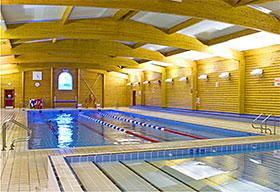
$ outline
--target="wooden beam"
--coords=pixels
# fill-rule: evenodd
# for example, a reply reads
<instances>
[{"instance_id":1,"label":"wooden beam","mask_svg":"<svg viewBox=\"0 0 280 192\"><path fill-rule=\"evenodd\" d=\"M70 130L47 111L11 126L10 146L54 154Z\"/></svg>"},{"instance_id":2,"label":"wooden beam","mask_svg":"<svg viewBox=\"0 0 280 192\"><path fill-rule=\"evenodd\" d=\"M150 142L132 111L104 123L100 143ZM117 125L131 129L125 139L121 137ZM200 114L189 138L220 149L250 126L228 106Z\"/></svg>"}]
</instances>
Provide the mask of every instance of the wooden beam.
<instances>
[{"instance_id":1,"label":"wooden beam","mask_svg":"<svg viewBox=\"0 0 280 192\"><path fill-rule=\"evenodd\" d=\"M22 102L25 103L25 73L26 72L22 71Z\"/></svg>"},{"instance_id":2,"label":"wooden beam","mask_svg":"<svg viewBox=\"0 0 280 192\"><path fill-rule=\"evenodd\" d=\"M167 96L166 82L165 82L167 74L166 73L166 69L163 69L162 71L161 86L161 107L168 107Z\"/></svg>"},{"instance_id":3,"label":"wooden beam","mask_svg":"<svg viewBox=\"0 0 280 192\"><path fill-rule=\"evenodd\" d=\"M62 17L62 23L63 25L66 24L74 8L74 6L67 6Z\"/></svg>"},{"instance_id":4,"label":"wooden beam","mask_svg":"<svg viewBox=\"0 0 280 192\"><path fill-rule=\"evenodd\" d=\"M26 43L17 45L12 49L9 48L1 49L1 55L7 55L18 54L16 55L25 54L55 54L53 53L62 54L72 54L76 55L78 54L82 55L91 54L97 55L97 54L105 56L105 55L110 56L115 56L130 57L142 59L163 61L165 58L165 56L159 52L147 49L141 48L135 50L121 43L113 41L101 40L86 40L69 39L63 40L58 41L54 44L48 42ZM5 42L1 42L1 46L6 46L7 42L3 41Z\"/></svg>"},{"instance_id":5,"label":"wooden beam","mask_svg":"<svg viewBox=\"0 0 280 192\"><path fill-rule=\"evenodd\" d=\"M62 38L85 39L117 40L133 42L145 43L163 45L204 52L211 53L209 48L198 40L192 37L176 33L169 35L157 29L153 26L130 20L125 22L117 21L107 18L95 18L97 19L78 20L72 21L65 25L61 25L56 21L27 23L23 25L19 24L11 25L9 31L1 31L2 38L7 39L15 39L36 38L40 39L45 38Z\"/></svg>"},{"instance_id":6,"label":"wooden beam","mask_svg":"<svg viewBox=\"0 0 280 192\"><path fill-rule=\"evenodd\" d=\"M252 34L259 32L259 31L251 29L244 29L246 30L239 31L231 34L216 38L209 40L206 44L210 46L211 45L213 45L224 42L237 38Z\"/></svg>"},{"instance_id":7,"label":"wooden beam","mask_svg":"<svg viewBox=\"0 0 280 192\"><path fill-rule=\"evenodd\" d=\"M245 59L244 54L242 51L241 54L243 54L243 59L242 57L239 61L238 68L238 113L240 114L244 114L245 112Z\"/></svg>"},{"instance_id":8,"label":"wooden beam","mask_svg":"<svg viewBox=\"0 0 280 192\"><path fill-rule=\"evenodd\" d=\"M102 106L104 109L105 105L105 97L106 83L107 74L102 74Z\"/></svg>"},{"instance_id":9,"label":"wooden beam","mask_svg":"<svg viewBox=\"0 0 280 192\"><path fill-rule=\"evenodd\" d=\"M53 105L54 93L53 86L54 80L54 76L53 78L54 74L53 76L54 70L54 69L52 66L50 69L50 98L52 109L54 107Z\"/></svg>"},{"instance_id":10,"label":"wooden beam","mask_svg":"<svg viewBox=\"0 0 280 192\"><path fill-rule=\"evenodd\" d=\"M130 10L124 9L120 9L113 15L113 19L119 21L117 20L121 20Z\"/></svg>"},{"instance_id":11,"label":"wooden beam","mask_svg":"<svg viewBox=\"0 0 280 192\"><path fill-rule=\"evenodd\" d=\"M190 50L180 49L175 49L177 50L170 51L164 54L166 57L167 57L181 53L188 51Z\"/></svg>"},{"instance_id":12,"label":"wooden beam","mask_svg":"<svg viewBox=\"0 0 280 192\"><path fill-rule=\"evenodd\" d=\"M37 63L35 62L42 63L62 62L75 63L96 64L107 66L113 65L114 66L121 66L136 67L139 65L136 61L124 58L115 57L115 58L99 56L100 55L92 55L89 57L80 57L79 55L59 54L46 55L42 54L38 54L36 55L21 55L15 58L7 57L1 57L1 60L2 64L19 63Z\"/></svg>"},{"instance_id":13,"label":"wooden beam","mask_svg":"<svg viewBox=\"0 0 280 192\"><path fill-rule=\"evenodd\" d=\"M131 18L139 12L140 11L130 10L123 18L122 20L125 21L129 20Z\"/></svg>"},{"instance_id":14,"label":"wooden beam","mask_svg":"<svg viewBox=\"0 0 280 192\"><path fill-rule=\"evenodd\" d=\"M192 19L189 19L183 22L172 27L167 30L167 34L171 34L181 30L187 28L196 24L204 20L202 19L194 18L190 18Z\"/></svg>"},{"instance_id":15,"label":"wooden beam","mask_svg":"<svg viewBox=\"0 0 280 192\"><path fill-rule=\"evenodd\" d=\"M121 9L119 10L114 14L113 19L115 20L124 21L128 20L132 17L138 13L138 11L133 10Z\"/></svg>"},{"instance_id":16,"label":"wooden beam","mask_svg":"<svg viewBox=\"0 0 280 192\"><path fill-rule=\"evenodd\" d=\"M216 38L210 40L206 42L205 43L209 46L217 44L231 40L237 38L252 34L259 32L259 31L251 29L246 29L241 31L240 31L230 34ZM178 49L171 51L164 54L167 58L169 56L178 54L183 52L190 51L188 50L181 49ZM234 51L233 49L232 51Z\"/></svg>"},{"instance_id":17,"label":"wooden beam","mask_svg":"<svg viewBox=\"0 0 280 192\"><path fill-rule=\"evenodd\" d=\"M239 0L239 3L238 1L237 6L243 6L253 4L260 4L270 2L274 2L272 1L279 2L280 4L280 1L278 0Z\"/></svg>"},{"instance_id":18,"label":"wooden beam","mask_svg":"<svg viewBox=\"0 0 280 192\"><path fill-rule=\"evenodd\" d=\"M80 6L86 6L108 8L121 8L125 9L138 10L150 12L155 12L179 15L205 19L227 23L241 26L253 29L257 29L273 33L280 34L280 23L275 17L261 12L252 8L246 6L242 6L235 8L223 1L219 0L213 0L209 1L201 0L185 0L180 3L172 1L150 0L133 1L129 0L116 1L108 0L97 0L93 1L75 0L47 0L49 1L41 0L37 0L36 3L38 5L57 5ZM35 3L34 0L2 0L0 3L4 5L11 4L31 5ZM264 2L260 0L259 2Z\"/></svg>"},{"instance_id":19,"label":"wooden beam","mask_svg":"<svg viewBox=\"0 0 280 192\"><path fill-rule=\"evenodd\" d=\"M25 63L17 65L19 69L24 70L38 68L54 68L58 67L73 68L90 69L104 70L108 71L123 72L119 67L113 66L107 66L90 64L78 63L69 63L57 62L55 63Z\"/></svg>"},{"instance_id":20,"label":"wooden beam","mask_svg":"<svg viewBox=\"0 0 280 192\"><path fill-rule=\"evenodd\" d=\"M78 103L81 103L81 95L80 97L81 93L81 70L82 69L78 68L77 83L77 95L78 99L77 97Z\"/></svg>"},{"instance_id":21,"label":"wooden beam","mask_svg":"<svg viewBox=\"0 0 280 192\"><path fill-rule=\"evenodd\" d=\"M191 109L195 111L196 109L197 111L197 103L196 105L197 100L198 92L197 94L198 80L198 76L197 63L196 61L192 68L192 75L191 90L191 99L192 97L191 102L192 100L191 105Z\"/></svg>"},{"instance_id":22,"label":"wooden beam","mask_svg":"<svg viewBox=\"0 0 280 192\"><path fill-rule=\"evenodd\" d=\"M2 7L1 5L0 12L1 22L2 30L6 31L7 29L8 31L8 27L6 22L2 14Z\"/></svg>"},{"instance_id":23,"label":"wooden beam","mask_svg":"<svg viewBox=\"0 0 280 192\"><path fill-rule=\"evenodd\" d=\"M140 47L144 45L146 45L146 43L137 43L133 45L132 48L135 49Z\"/></svg>"},{"instance_id":24,"label":"wooden beam","mask_svg":"<svg viewBox=\"0 0 280 192\"><path fill-rule=\"evenodd\" d=\"M14 54L19 55L28 55L33 56L45 54L66 54L72 56L87 57L98 56L109 57L107 56L114 57L130 57L147 60L151 60L163 62L170 63L177 65L177 61L173 59L168 58L159 52L143 48L133 49L121 43L112 41L88 40L78 40L69 39L65 40L58 41L54 44L47 42L28 43L16 45L13 49L5 48L7 49L1 49L1 55L10 55Z\"/></svg>"}]
</instances>

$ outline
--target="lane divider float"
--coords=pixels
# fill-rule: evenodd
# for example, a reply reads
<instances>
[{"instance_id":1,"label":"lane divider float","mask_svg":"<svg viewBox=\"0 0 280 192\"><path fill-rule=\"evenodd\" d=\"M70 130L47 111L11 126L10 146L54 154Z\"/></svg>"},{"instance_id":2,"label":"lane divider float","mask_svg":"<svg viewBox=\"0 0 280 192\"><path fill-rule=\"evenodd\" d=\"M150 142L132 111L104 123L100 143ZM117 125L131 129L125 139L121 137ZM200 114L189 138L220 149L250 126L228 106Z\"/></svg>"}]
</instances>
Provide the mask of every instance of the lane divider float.
<instances>
[{"instance_id":1,"label":"lane divider float","mask_svg":"<svg viewBox=\"0 0 280 192\"><path fill-rule=\"evenodd\" d=\"M72 112L78 114L78 116L82 117L84 118L95 122L106 126L111 128L122 132L128 134L141 138L148 141L155 142L159 142L159 141L143 136L132 132L125 129L112 124L110 124L106 122L96 119L86 115L84 115L80 113Z\"/></svg>"},{"instance_id":2,"label":"lane divider float","mask_svg":"<svg viewBox=\"0 0 280 192\"><path fill-rule=\"evenodd\" d=\"M181 132L165 128L150 124L137 121L123 118L121 117L116 116L105 113L98 113L103 116L112 118L122 121L132 123L138 125L147 127L155 129L160 131L164 131L172 133L181 135L194 138L199 139L207 139L209 138L197 136Z\"/></svg>"}]
</instances>

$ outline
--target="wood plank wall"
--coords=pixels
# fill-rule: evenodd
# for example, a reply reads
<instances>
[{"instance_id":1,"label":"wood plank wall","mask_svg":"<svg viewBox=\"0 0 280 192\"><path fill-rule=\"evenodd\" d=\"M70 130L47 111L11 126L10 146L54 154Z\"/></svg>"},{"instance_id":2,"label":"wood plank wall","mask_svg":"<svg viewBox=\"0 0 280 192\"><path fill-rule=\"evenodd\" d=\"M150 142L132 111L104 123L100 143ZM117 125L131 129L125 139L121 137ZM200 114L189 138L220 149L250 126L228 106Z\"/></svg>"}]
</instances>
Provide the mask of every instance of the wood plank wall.
<instances>
[{"instance_id":1,"label":"wood plank wall","mask_svg":"<svg viewBox=\"0 0 280 192\"><path fill-rule=\"evenodd\" d=\"M120 77L108 74L106 77L105 96L105 107L110 107L117 102L119 107L120 106L123 107L128 106L127 99L127 87L126 85L128 81L127 79L121 78Z\"/></svg>"},{"instance_id":2,"label":"wood plank wall","mask_svg":"<svg viewBox=\"0 0 280 192\"><path fill-rule=\"evenodd\" d=\"M56 96L57 101L73 101L75 100L75 96L77 96L77 69L69 68L54 68L53 75L54 81L54 96ZM63 70L67 70L72 74L73 80L73 90L69 91L66 91L58 90L58 76ZM75 107L75 104L73 103L58 103L57 102L56 107Z\"/></svg>"},{"instance_id":3,"label":"wood plank wall","mask_svg":"<svg viewBox=\"0 0 280 192\"><path fill-rule=\"evenodd\" d=\"M192 68L174 67L173 68L169 67L168 69L167 67L167 78L173 78L174 82L174 84L170 83L166 83L167 93L167 97L168 107L177 108L191 109L191 89L192 77L191 79L192 72ZM188 82L184 81L180 81L178 80L182 77L188 77Z\"/></svg>"},{"instance_id":4,"label":"wood plank wall","mask_svg":"<svg viewBox=\"0 0 280 192\"><path fill-rule=\"evenodd\" d=\"M81 73L87 82L90 87L92 87L92 89L98 100L99 100L100 104L102 103L102 91L103 93L102 86L102 75L100 75L99 79L98 77L99 75L100 74L91 70L81 69ZM87 86L85 82L81 79L80 82L80 101L85 108L86 104L86 99L89 99L89 97L91 94L91 93ZM94 102L92 101L93 102L89 102L89 107L93 107L94 106ZM94 82L95 84L93 87ZM98 80L96 79L98 78ZM95 82L96 80L96 83Z\"/></svg>"},{"instance_id":5,"label":"wood plank wall","mask_svg":"<svg viewBox=\"0 0 280 192\"><path fill-rule=\"evenodd\" d=\"M33 71L26 71L25 74L25 86L24 84L25 92L25 98L24 102L27 104L29 104L29 99L40 99L42 98L44 102L44 108L50 108L52 107L50 91L51 86L50 85L50 69L46 69L44 70L37 70L42 72L42 80L38 81L33 80ZM39 87L35 87L35 82L39 82L40 84L40 86Z\"/></svg>"},{"instance_id":6,"label":"wood plank wall","mask_svg":"<svg viewBox=\"0 0 280 192\"><path fill-rule=\"evenodd\" d=\"M147 80L151 82L150 85L145 85L145 90L144 95L145 101L145 105L152 106L161 106L161 85L160 85L157 83L153 83L153 81L157 80L161 80L161 73L151 72L145 72L145 80Z\"/></svg>"},{"instance_id":7,"label":"wood plank wall","mask_svg":"<svg viewBox=\"0 0 280 192\"><path fill-rule=\"evenodd\" d=\"M4 90L7 89L14 89L16 94L15 101L15 107L19 107L19 103L22 102L23 99L22 94L22 72L16 72L18 73L13 73L2 75L1 76L1 107L4 108ZM11 86L8 86L8 83L11 83Z\"/></svg>"},{"instance_id":8,"label":"wood plank wall","mask_svg":"<svg viewBox=\"0 0 280 192\"><path fill-rule=\"evenodd\" d=\"M226 60L219 57L214 58L206 59L198 61L198 77L203 74L208 74L208 81L200 79L198 81L198 96L200 99L200 106L198 106L198 110L225 112L238 113L238 63L233 60ZM223 72L230 72L230 80L219 78L219 75ZM220 82L220 87L216 87L216 82Z\"/></svg>"},{"instance_id":9,"label":"wood plank wall","mask_svg":"<svg viewBox=\"0 0 280 192\"><path fill-rule=\"evenodd\" d=\"M280 45L276 46L265 48L248 51L245 52L246 67L245 70L246 77L245 84L245 113L250 114L258 114L262 113L275 114L280 116L280 87L274 87L274 78L280 78ZM250 72L254 69L258 68L262 68L264 72L262 77L250 75Z\"/></svg>"}]
</instances>

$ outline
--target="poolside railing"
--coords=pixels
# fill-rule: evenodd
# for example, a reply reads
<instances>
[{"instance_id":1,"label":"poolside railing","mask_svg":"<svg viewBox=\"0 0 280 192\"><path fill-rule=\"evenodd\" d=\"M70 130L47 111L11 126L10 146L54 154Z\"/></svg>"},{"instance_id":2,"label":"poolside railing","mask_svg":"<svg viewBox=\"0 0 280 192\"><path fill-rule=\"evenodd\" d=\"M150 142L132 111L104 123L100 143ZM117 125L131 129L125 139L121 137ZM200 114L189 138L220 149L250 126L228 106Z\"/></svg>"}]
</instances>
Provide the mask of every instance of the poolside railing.
<instances>
[{"instance_id":1,"label":"poolside railing","mask_svg":"<svg viewBox=\"0 0 280 192\"><path fill-rule=\"evenodd\" d=\"M271 136L272 135L272 131L271 128L268 127L268 121L271 121L271 118L273 118L273 127L272 125L273 130L273 134L276 135L276 116L272 114L266 115L262 113L260 115L253 120L251 124L252 128L256 129L260 129L261 131L261 133L267 133L268 130ZM261 121L257 126L256 123L259 119Z\"/></svg>"},{"instance_id":2,"label":"poolside railing","mask_svg":"<svg viewBox=\"0 0 280 192\"><path fill-rule=\"evenodd\" d=\"M12 118L11 118L7 120L3 123L2 128L2 151L5 151L7 146L6 145L6 131L8 126L7 125L8 123L12 123L26 130L27 132L28 130L28 136L24 138L17 138L13 140L11 145L10 148L12 150L14 149L15 145L15 143L22 142L28 142L31 138L32 134L32 130L30 129L26 126Z\"/></svg>"}]
</instances>

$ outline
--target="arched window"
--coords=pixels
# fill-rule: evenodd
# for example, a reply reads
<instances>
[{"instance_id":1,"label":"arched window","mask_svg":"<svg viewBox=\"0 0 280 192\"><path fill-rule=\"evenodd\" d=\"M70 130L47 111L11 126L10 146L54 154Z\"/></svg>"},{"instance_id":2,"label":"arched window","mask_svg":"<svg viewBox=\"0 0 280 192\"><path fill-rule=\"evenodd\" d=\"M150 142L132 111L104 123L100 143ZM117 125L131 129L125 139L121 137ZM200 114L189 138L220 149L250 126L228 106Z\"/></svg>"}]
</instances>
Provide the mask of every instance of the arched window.
<instances>
[{"instance_id":1,"label":"arched window","mask_svg":"<svg viewBox=\"0 0 280 192\"><path fill-rule=\"evenodd\" d=\"M73 79L71 74L67 71L65 71L61 72L58 76L58 90L72 90L73 88Z\"/></svg>"}]
</instances>

